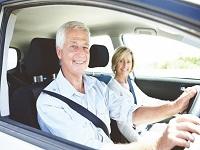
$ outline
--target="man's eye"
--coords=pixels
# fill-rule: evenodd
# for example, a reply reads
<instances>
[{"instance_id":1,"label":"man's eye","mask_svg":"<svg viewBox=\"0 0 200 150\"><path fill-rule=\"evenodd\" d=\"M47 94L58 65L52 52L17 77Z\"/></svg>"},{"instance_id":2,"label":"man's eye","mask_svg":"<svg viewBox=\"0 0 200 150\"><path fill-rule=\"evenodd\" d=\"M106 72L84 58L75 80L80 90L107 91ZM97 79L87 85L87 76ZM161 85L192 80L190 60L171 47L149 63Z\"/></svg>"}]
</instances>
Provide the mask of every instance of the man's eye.
<instances>
[{"instance_id":1,"label":"man's eye","mask_svg":"<svg viewBox=\"0 0 200 150\"><path fill-rule=\"evenodd\" d=\"M84 50L89 50L89 48L87 47L83 47Z\"/></svg>"},{"instance_id":2,"label":"man's eye","mask_svg":"<svg viewBox=\"0 0 200 150\"><path fill-rule=\"evenodd\" d=\"M74 50L78 50L78 46L76 45L71 45L71 48Z\"/></svg>"},{"instance_id":3,"label":"man's eye","mask_svg":"<svg viewBox=\"0 0 200 150\"><path fill-rule=\"evenodd\" d=\"M77 48L77 46L75 45L70 46L73 48Z\"/></svg>"}]
</instances>

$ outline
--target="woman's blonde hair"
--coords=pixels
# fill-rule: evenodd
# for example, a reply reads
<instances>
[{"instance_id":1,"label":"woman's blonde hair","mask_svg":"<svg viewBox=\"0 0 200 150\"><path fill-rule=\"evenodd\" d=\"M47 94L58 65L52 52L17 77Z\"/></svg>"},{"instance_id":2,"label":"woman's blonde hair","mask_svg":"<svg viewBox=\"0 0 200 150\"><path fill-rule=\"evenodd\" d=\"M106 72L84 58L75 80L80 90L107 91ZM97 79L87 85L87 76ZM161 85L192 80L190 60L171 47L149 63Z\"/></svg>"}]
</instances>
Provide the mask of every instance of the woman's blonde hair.
<instances>
[{"instance_id":1,"label":"woman's blonde hair","mask_svg":"<svg viewBox=\"0 0 200 150\"><path fill-rule=\"evenodd\" d=\"M134 59L133 54L131 50L131 49L128 48L124 46L119 46L121 47L116 48L115 52L112 58L112 70L115 74L116 68L116 67L119 61L124 58L127 54L131 54L132 58L132 67L130 73L133 69L134 65Z\"/></svg>"}]
</instances>

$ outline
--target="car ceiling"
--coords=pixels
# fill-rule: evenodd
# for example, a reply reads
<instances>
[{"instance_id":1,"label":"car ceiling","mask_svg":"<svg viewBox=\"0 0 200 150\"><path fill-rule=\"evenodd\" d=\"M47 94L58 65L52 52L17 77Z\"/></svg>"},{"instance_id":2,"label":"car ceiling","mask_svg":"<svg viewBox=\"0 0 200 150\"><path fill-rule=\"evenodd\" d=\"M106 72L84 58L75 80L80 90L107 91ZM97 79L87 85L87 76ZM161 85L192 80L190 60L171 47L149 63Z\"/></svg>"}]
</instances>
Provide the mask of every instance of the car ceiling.
<instances>
[{"instance_id":1,"label":"car ceiling","mask_svg":"<svg viewBox=\"0 0 200 150\"><path fill-rule=\"evenodd\" d=\"M55 38L55 33L59 26L68 21L74 20L84 22L90 29L91 35L106 34L113 36L118 36L123 33L131 32L134 33L135 28L151 30L155 31L157 35L167 36L178 40L182 40L183 38L175 29L173 33L168 32L168 27L165 26L146 19L116 11L107 9L90 6L60 5L50 5L48 6L42 6L32 7L15 10L13 13L17 16L16 23L12 40L10 46L18 48L22 51L26 52L32 39L36 37ZM151 35L151 32L147 33ZM166 31L162 30L165 29Z\"/></svg>"}]
</instances>

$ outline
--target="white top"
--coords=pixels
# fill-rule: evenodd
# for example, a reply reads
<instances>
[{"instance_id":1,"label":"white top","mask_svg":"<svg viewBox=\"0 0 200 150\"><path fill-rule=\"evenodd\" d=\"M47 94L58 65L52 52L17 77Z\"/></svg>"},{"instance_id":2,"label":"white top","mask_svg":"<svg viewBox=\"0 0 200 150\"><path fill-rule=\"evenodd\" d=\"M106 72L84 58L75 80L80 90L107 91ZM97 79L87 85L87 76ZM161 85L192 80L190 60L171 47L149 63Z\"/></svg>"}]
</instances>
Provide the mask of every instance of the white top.
<instances>
[{"instance_id":1,"label":"white top","mask_svg":"<svg viewBox=\"0 0 200 150\"><path fill-rule=\"evenodd\" d=\"M154 106L159 105L165 103L164 101L147 96L145 93L143 93L135 83L134 80L131 80L132 85L136 96L137 101L137 105L142 106L140 105L150 106ZM138 136L138 132L141 132L145 130L146 126L147 125L142 125L138 127L137 126L137 133L134 129L133 130L132 124L127 124L126 122L118 121L117 122L118 127L122 134L126 137L128 141L133 142L133 141L137 141ZM120 97L124 97L121 99L126 99L130 105L133 105L134 103L134 98L131 92L125 88L121 86L119 82L115 79L113 78L109 81L108 86L108 87Z\"/></svg>"},{"instance_id":2,"label":"white top","mask_svg":"<svg viewBox=\"0 0 200 150\"><path fill-rule=\"evenodd\" d=\"M63 138L88 146L98 149L102 147L103 144L108 143L112 143L109 137L105 134L103 130L97 127L84 117L72 109L64 102L56 98L51 96L44 93L41 93L37 101L38 121L40 126L42 130ZM110 118L130 124L132 123L132 112L139 108L134 104L130 105L127 101L118 96L107 87L104 83L99 81L93 77L84 75L83 78L84 86L85 90L85 94L78 92L63 75L61 71L59 71L57 78L48 85L45 89L46 90L52 91L62 95L81 105L93 113L97 116L106 124L110 133Z\"/></svg>"}]
</instances>

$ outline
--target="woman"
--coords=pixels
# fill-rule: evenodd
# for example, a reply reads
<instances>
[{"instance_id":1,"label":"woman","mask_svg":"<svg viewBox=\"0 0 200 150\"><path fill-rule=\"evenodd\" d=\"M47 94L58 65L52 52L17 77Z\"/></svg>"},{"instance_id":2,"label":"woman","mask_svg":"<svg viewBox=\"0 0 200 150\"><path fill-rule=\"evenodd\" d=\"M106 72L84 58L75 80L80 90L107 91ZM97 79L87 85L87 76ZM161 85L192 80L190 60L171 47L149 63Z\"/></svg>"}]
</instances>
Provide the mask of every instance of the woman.
<instances>
[{"instance_id":1,"label":"woman","mask_svg":"<svg viewBox=\"0 0 200 150\"><path fill-rule=\"evenodd\" d=\"M133 80L130 79L129 74L133 71L134 63L134 59L132 51L128 48L123 46L117 48L112 58L112 69L115 75L114 78L112 78L108 84L108 87L120 96L123 96L125 100L126 99L131 103L135 103L138 105L151 106L162 105L167 103L171 103L168 101L164 101L147 96L147 95L140 90ZM117 125L120 131L126 138L129 142L137 141L139 137L139 132L141 135L141 132L145 133L144 130L146 130L147 125L144 125L136 128L136 130L133 129L133 125L128 125L122 122L117 122ZM161 128L160 125L159 128Z\"/></svg>"}]
</instances>

